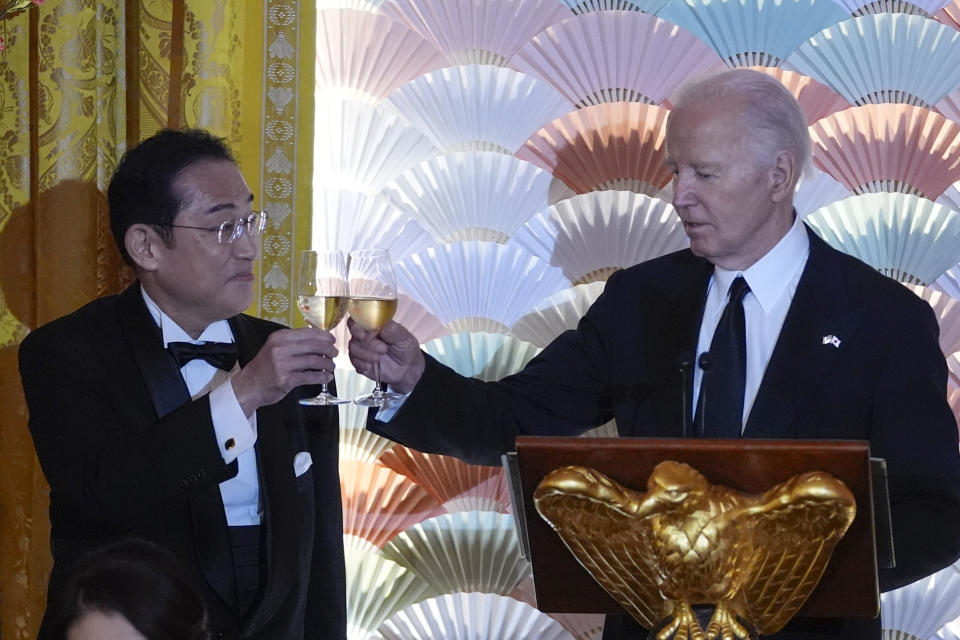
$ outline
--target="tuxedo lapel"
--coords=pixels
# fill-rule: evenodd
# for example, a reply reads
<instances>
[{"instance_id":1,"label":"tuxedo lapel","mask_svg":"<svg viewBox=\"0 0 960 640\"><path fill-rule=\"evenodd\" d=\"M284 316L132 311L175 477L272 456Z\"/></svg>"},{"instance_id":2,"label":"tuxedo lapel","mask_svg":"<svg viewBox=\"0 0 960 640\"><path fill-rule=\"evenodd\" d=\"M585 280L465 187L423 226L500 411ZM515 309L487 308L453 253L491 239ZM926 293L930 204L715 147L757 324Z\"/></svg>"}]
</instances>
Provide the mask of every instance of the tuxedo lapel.
<instances>
[{"instance_id":1,"label":"tuxedo lapel","mask_svg":"<svg viewBox=\"0 0 960 640\"><path fill-rule=\"evenodd\" d=\"M125 339L130 348L152 401L157 418L162 418L192 400L186 385L173 358L163 348L161 331L145 306L138 282L134 284L121 294L118 303L118 320ZM222 498L217 485L195 491L189 498L194 534L200 565L213 590L221 597L226 605L233 609L237 608L233 565Z\"/></svg>"},{"instance_id":2,"label":"tuxedo lapel","mask_svg":"<svg viewBox=\"0 0 960 640\"><path fill-rule=\"evenodd\" d=\"M803 437L804 433L796 427L802 417L807 398L814 397L823 379L844 349L843 341L850 339L863 319L864 309L854 306L846 289L844 269L833 250L808 229L810 240L810 254L759 389L744 431L744 437L769 438Z\"/></svg>"},{"instance_id":3,"label":"tuxedo lapel","mask_svg":"<svg viewBox=\"0 0 960 640\"><path fill-rule=\"evenodd\" d=\"M676 424L676 415L680 415L682 420L679 430L666 435L684 437L694 437L696 430L693 421L692 405L693 376L697 365L696 361L699 330L703 314L707 288L713 269L709 262L703 260L702 268L696 271L675 301L669 315L673 320L668 327L663 327L664 335L673 335L676 366L682 380L682 385L678 390L680 395L675 397L672 405L678 408L672 421L668 418L660 424ZM684 424L688 425L687 430L682 429Z\"/></svg>"}]
</instances>

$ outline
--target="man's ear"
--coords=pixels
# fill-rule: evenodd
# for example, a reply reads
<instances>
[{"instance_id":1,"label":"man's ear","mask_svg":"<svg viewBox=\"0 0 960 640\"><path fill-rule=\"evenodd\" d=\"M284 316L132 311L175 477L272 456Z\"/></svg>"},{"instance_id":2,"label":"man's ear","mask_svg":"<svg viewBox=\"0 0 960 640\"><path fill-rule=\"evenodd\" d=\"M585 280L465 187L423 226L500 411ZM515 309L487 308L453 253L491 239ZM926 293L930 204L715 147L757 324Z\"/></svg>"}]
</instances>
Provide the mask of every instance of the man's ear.
<instances>
[{"instance_id":1,"label":"man's ear","mask_svg":"<svg viewBox=\"0 0 960 640\"><path fill-rule=\"evenodd\" d=\"M797 169L793 156L789 151L782 151L775 157L775 162L771 170L771 199L775 202L780 202L792 199L797 181L798 176Z\"/></svg>"},{"instance_id":2,"label":"man's ear","mask_svg":"<svg viewBox=\"0 0 960 640\"><path fill-rule=\"evenodd\" d=\"M139 270L152 271L156 269L159 263L157 250L163 241L153 227L145 224L137 223L129 227L126 232L124 238L125 247L135 266Z\"/></svg>"}]
</instances>

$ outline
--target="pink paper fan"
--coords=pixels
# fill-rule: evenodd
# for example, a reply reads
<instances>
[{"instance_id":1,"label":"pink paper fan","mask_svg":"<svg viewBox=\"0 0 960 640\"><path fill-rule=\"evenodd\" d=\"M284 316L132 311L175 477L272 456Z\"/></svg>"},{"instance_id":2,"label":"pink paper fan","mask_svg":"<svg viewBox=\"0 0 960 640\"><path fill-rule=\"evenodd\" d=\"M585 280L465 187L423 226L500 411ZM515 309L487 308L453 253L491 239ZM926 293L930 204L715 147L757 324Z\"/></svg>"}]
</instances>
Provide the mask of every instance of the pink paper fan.
<instances>
[{"instance_id":1,"label":"pink paper fan","mask_svg":"<svg viewBox=\"0 0 960 640\"><path fill-rule=\"evenodd\" d=\"M960 123L960 87L950 92L934 105L934 110L940 113L954 122Z\"/></svg>"},{"instance_id":2,"label":"pink paper fan","mask_svg":"<svg viewBox=\"0 0 960 640\"><path fill-rule=\"evenodd\" d=\"M886 191L907 193L934 200L960 178L960 126L937 113L918 107L899 104L883 104L853 107L824 118L810 127L813 146L814 163L857 194Z\"/></svg>"},{"instance_id":3,"label":"pink paper fan","mask_svg":"<svg viewBox=\"0 0 960 640\"><path fill-rule=\"evenodd\" d=\"M932 17L942 23L952 27L960 31L960 0L952 0Z\"/></svg>"},{"instance_id":4,"label":"pink paper fan","mask_svg":"<svg viewBox=\"0 0 960 640\"><path fill-rule=\"evenodd\" d=\"M838 111L846 109L851 106L847 100L826 85L808 76L795 72L775 67L760 66L751 68L768 74L778 79L794 95L804 112L808 125Z\"/></svg>"},{"instance_id":5,"label":"pink paper fan","mask_svg":"<svg viewBox=\"0 0 960 640\"><path fill-rule=\"evenodd\" d=\"M415 524L444 512L435 498L408 478L378 464L347 460L340 460L340 477L344 533L364 538L380 548L398 534Z\"/></svg>"},{"instance_id":6,"label":"pink paper fan","mask_svg":"<svg viewBox=\"0 0 960 640\"><path fill-rule=\"evenodd\" d=\"M660 107L637 103L617 102L586 107L555 120L532 136L516 154L519 158L530 161L550 171L576 193L585 193L597 190L629 190L653 196L671 181L673 174L664 166L665 152L665 125L668 111Z\"/></svg>"},{"instance_id":7,"label":"pink paper fan","mask_svg":"<svg viewBox=\"0 0 960 640\"><path fill-rule=\"evenodd\" d=\"M383 15L365 11L345 9L320 10L317 15L317 85L322 89L338 90L350 98L376 102L407 81L446 65L446 59L435 46L413 31Z\"/></svg>"},{"instance_id":8,"label":"pink paper fan","mask_svg":"<svg viewBox=\"0 0 960 640\"><path fill-rule=\"evenodd\" d=\"M404 475L426 491L449 512L464 510L456 506L472 502L474 507L468 510L485 510L505 513L509 498L507 493L502 468L496 467L470 465L455 458L418 452L399 445L380 456L379 463L399 474ZM470 502L470 496L477 499Z\"/></svg>"},{"instance_id":9,"label":"pink paper fan","mask_svg":"<svg viewBox=\"0 0 960 640\"><path fill-rule=\"evenodd\" d=\"M558 0L436 0L390 0L380 8L383 13L407 25L432 42L455 64L488 64L502 66L534 35L548 26L569 16L569 10Z\"/></svg>"},{"instance_id":10,"label":"pink paper fan","mask_svg":"<svg viewBox=\"0 0 960 640\"><path fill-rule=\"evenodd\" d=\"M659 104L687 77L723 68L725 64L709 46L688 32L675 25L651 15L634 11L605 11L588 13L566 19L533 37L511 61L511 65L522 71L538 76L554 85L564 96L578 107L609 102L627 101Z\"/></svg>"}]
</instances>

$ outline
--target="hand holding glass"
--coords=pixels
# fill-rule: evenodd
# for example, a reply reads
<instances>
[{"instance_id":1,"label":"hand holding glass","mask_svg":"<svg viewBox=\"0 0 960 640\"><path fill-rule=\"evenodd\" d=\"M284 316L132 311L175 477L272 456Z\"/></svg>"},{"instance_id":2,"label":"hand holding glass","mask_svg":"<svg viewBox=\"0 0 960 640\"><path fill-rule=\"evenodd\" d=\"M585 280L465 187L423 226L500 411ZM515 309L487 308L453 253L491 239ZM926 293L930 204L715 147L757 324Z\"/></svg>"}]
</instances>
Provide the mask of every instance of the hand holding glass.
<instances>
[{"instance_id":1,"label":"hand holding glass","mask_svg":"<svg viewBox=\"0 0 960 640\"><path fill-rule=\"evenodd\" d=\"M302 251L297 283L297 304L307 323L314 327L327 331L333 329L344 317L347 309L348 293L347 271L343 253L339 251ZM327 391L327 383L323 383L321 391L316 397L300 399L300 405L325 406L342 404L350 401L338 398Z\"/></svg>"},{"instance_id":2,"label":"hand holding glass","mask_svg":"<svg viewBox=\"0 0 960 640\"><path fill-rule=\"evenodd\" d=\"M349 286L351 294L348 308L351 318L367 331L378 332L381 327L391 320L397 307L397 284L388 253L385 249L371 249L350 252L348 262ZM382 407L392 396L381 389L379 374L379 363L374 363L374 390L370 395L355 399L356 403L365 406Z\"/></svg>"}]
</instances>

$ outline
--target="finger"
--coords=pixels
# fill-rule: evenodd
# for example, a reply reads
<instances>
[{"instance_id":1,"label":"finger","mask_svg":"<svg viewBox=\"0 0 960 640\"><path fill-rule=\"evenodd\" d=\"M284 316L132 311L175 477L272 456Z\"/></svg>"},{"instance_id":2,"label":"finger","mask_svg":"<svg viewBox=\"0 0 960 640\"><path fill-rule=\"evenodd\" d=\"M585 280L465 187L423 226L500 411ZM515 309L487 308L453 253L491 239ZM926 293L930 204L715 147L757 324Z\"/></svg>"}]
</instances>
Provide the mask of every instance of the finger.
<instances>
[{"instance_id":1,"label":"finger","mask_svg":"<svg viewBox=\"0 0 960 640\"><path fill-rule=\"evenodd\" d=\"M347 317L347 326L354 340L367 341L373 334L373 332L367 331L352 319L353 318Z\"/></svg>"},{"instance_id":2,"label":"finger","mask_svg":"<svg viewBox=\"0 0 960 640\"><path fill-rule=\"evenodd\" d=\"M379 331L379 337L385 342L391 344L402 344L408 342L412 335L403 325L390 319Z\"/></svg>"}]
</instances>

